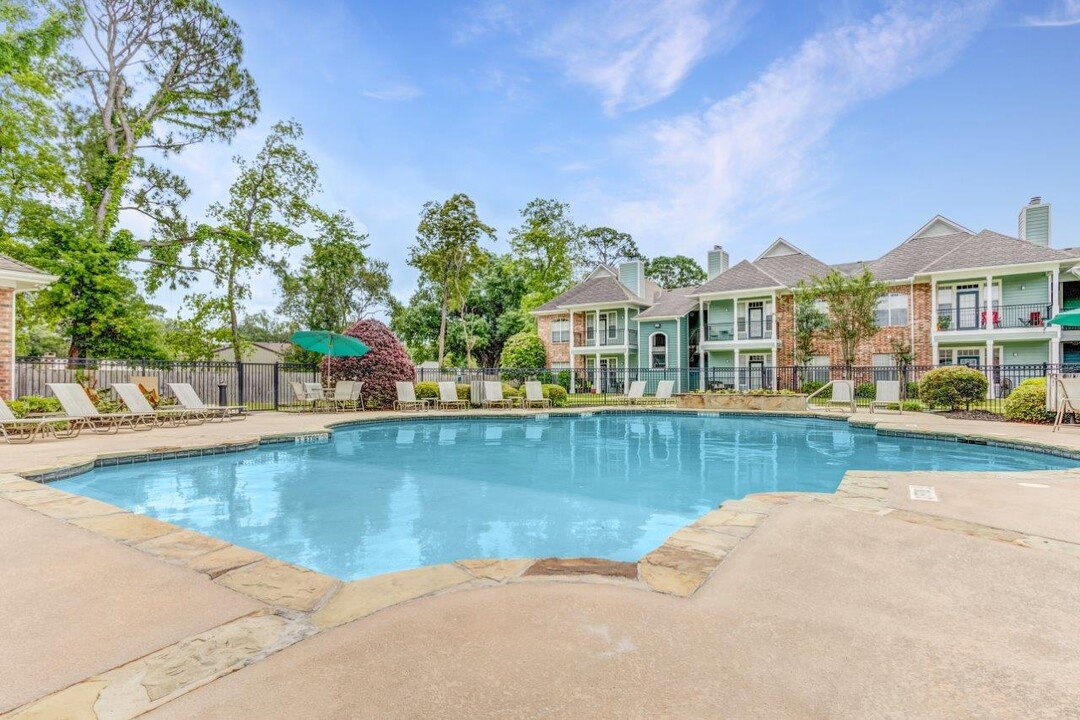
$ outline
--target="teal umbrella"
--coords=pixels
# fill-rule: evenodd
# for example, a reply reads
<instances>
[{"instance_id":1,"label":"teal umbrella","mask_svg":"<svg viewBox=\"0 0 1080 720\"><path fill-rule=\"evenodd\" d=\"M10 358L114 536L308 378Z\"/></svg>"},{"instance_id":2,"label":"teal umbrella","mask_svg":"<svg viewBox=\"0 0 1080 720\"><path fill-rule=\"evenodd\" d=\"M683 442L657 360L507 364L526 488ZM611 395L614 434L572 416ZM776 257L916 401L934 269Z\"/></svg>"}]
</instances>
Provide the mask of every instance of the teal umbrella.
<instances>
[{"instance_id":1,"label":"teal umbrella","mask_svg":"<svg viewBox=\"0 0 1080 720\"><path fill-rule=\"evenodd\" d=\"M291 337L291 342L306 350L316 352L331 358L338 357L361 357L369 352L370 348L358 339L353 337L325 330L295 331ZM328 381L329 377L329 363L328 365Z\"/></svg>"},{"instance_id":2,"label":"teal umbrella","mask_svg":"<svg viewBox=\"0 0 1080 720\"><path fill-rule=\"evenodd\" d=\"M1080 327L1080 308L1070 309L1056 315L1049 320L1047 324L1054 325L1059 325L1065 327Z\"/></svg>"}]
</instances>

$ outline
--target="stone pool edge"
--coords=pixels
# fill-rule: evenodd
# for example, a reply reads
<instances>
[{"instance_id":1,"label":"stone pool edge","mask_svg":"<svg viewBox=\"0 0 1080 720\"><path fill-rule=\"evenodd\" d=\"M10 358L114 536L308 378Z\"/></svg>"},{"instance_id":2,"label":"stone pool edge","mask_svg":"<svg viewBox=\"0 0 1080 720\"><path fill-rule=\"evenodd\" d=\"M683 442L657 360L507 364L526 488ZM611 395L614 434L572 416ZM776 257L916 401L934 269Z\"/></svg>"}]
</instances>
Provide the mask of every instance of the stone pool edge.
<instances>
[{"instance_id":1,"label":"stone pool edge","mask_svg":"<svg viewBox=\"0 0 1080 720\"><path fill-rule=\"evenodd\" d=\"M820 502L859 512L867 512L1038 549L1080 554L1079 546L963 522L890 509L885 502L889 472L849 470L834 493L780 492L754 494L728 501L672 534L663 544L634 563L587 558L474 559L417 568L348 582L191 530L86 497L49 487L49 481L80 474L95 467L243 451L268 444L328 439L335 429L376 422L467 417L507 417L505 413L468 412L364 418L327 423L325 431L275 434L192 447L102 454L19 474L0 474L0 498L144 552L162 561L202 573L207 579L260 602L265 608L16 708L10 717L68 715L75 717L134 717L311 636L403 603L450 592L524 582L572 582L614 585L686 598L692 596L716 571L726 557L775 511L791 503ZM876 427L895 418L868 420L821 413L756 413L708 411L705 415L791 416L846 421L886 436L928 437L1034 451L1080 459L1080 450L1070 451L1034 441L914 427ZM698 414L702 411L636 407L583 409L516 414L512 416L642 413L657 414ZM178 666L185 669L167 693L144 686L141 679L157 670L175 671ZM208 664L203 649L209 646L221 649Z\"/></svg>"}]
</instances>

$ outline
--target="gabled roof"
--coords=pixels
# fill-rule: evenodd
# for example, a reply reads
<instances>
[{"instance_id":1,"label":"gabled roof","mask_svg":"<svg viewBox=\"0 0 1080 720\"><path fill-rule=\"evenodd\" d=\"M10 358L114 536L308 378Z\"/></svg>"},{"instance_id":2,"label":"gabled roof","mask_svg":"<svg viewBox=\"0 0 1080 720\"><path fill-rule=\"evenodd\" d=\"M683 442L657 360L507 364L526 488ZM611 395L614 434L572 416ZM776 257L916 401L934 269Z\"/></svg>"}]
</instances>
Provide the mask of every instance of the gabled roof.
<instances>
[{"instance_id":1,"label":"gabled roof","mask_svg":"<svg viewBox=\"0 0 1080 720\"><path fill-rule=\"evenodd\" d=\"M532 312L549 312L576 306L610 303L624 303L640 305L646 305L650 303L635 295L616 278L606 273L598 273L594 272L590 277L537 308Z\"/></svg>"},{"instance_id":2,"label":"gabled roof","mask_svg":"<svg viewBox=\"0 0 1080 720\"><path fill-rule=\"evenodd\" d=\"M939 214L925 224L905 241L909 241L913 239L955 234L959 233L974 234L973 231Z\"/></svg>"},{"instance_id":3,"label":"gabled roof","mask_svg":"<svg viewBox=\"0 0 1080 720\"><path fill-rule=\"evenodd\" d=\"M31 290L43 287L56 280L56 277L45 273L32 266L5 255L0 254L0 280L4 280L4 286L13 287L17 290Z\"/></svg>"},{"instance_id":4,"label":"gabled roof","mask_svg":"<svg viewBox=\"0 0 1080 720\"><path fill-rule=\"evenodd\" d=\"M771 289L781 287L781 283L758 268L755 263L744 260L700 286L693 293L697 295L755 289Z\"/></svg>"},{"instance_id":5,"label":"gabled roof","mask_svg":"<svg viewBox=\"0 0 1080 720\"><path fill-rule=\"evenodd\" d=\"M840 263L831 265L832 269L836 270L845 275L860 275L866 267L871 264L872 261L853 261L851 262Z\"/></svg>"},{"instance_id":6,"label":"gabled roof","mask_svg":"<svg viewBox=\"0 0 1080 720\"><path fill-rule=\"evenodd\" d=\"M796 254L787 254L780 256L765 257L754 261L754 265L781 284L788 287L795 287L801 282L806 282L819 277L824 277L830 273L832 268L828 265L807 254L801 252Z\"/></svg>"},{"instance_id":7,"label":"gabled roof","mask_svg":"<svg viewBox=\"0 0 1080 720\"><path fill-rule=\"evenodd\" d=\"M875 277L882 280L899 280L911 278L928 266L972 237L970 233L962 232L952 234L910 238L870 264L868 268Z\"/></svg>"},{"instance_id":8,"label":"gabled roof","mask_svg":"<svg viewBox=\"0 0 1080 720\"><path fill-rule=\"evenodd\" d=\"M927 266L923 271L929 273L971 268L1046 262L1057 262L1075 260L1074 256L1062 251L984 229L976 235L971 236L948 253Z\"/></svg>"},{"instance_id":9,"label":"gabled roof","mask_svg":"<svg viewBox=\"0 0 1080 720\"><path fill-rule=\"evenodd\" d=\"M693 287L684 287L662 292L658 299L652 306L638 314L636 318L644 320L663 318L681 317L698 306L697 299L689 295L697 289Z\"/></svg>"}]
</instances>

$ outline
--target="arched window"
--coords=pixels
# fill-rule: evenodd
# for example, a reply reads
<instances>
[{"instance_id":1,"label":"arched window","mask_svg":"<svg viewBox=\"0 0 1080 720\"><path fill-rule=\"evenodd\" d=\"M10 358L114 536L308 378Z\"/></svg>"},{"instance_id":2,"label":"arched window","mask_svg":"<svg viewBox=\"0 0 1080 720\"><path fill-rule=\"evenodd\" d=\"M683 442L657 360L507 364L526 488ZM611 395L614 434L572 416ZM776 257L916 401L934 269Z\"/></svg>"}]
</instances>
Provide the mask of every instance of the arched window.
<instances>
[{"instance_id":1,"label":"arched window","mask_svg":"<svg viewBox=\"0 0 1080 720\"><path fill-rule=\"evenodd\" d=\"M665 333L659 332L653 334L650 338L650 345L651 367L655 369L667 369L667 337Z\"/></svg>"}]
</instances>

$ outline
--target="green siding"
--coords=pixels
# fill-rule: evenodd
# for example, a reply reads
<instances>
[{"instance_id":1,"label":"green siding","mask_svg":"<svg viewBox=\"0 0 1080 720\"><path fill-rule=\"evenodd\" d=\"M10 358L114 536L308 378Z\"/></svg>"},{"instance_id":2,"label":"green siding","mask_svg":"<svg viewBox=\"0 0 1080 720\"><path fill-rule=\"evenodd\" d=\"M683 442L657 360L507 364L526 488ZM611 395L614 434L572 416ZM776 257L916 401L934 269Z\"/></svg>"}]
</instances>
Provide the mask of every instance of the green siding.
<instances>
[{"instance_id":1,"label":"green siding","mask_svg":"<svg viewBox=\"0 0 1080 720\"><path fill-rule=\"evenodd\" d=\"M708 364L710 368L723 367L734 367L734 351L724 350L726 351L708 351Z\"/></svg>"},{"instance_id":2,"label":"green siding","mask_svg":"<svg viewBox=\"0 0 1080 720\"><path fill-rule=\"evenodd\" d=\"M684 363L687 340L685 335L681 338L677 337L677 330L681 322L685 328L685 319L681 320L665 320L643 321L639 323L638 336L638 355L640 367L645 368L651 367L650 337L656 333L663 333L667 336L668 350L668 368L675 368L685 367ZM655 325L660 325L659 329Z\"/></svg>"},{"instance_id":3,"label":"green siding","mask_svg":"<svg viewBox=\"0 0 1080 720\"><path fill-rule=\"evenodd\" d=\"M1023 238L1033 243L1045 246L1049 246L1050 226L1050 205L1027 206L1022 211L1022 230Z\"/></svg>"},{"instance_id":4,"label":"green siding","mask_svg":"<svg viewBox=\"0 0 1080 720\"><path fill-rule=\"evenodd\" d=\"M734 301L730 299L726 300L714 300L709 302L708 309L708 321L710 324L715 323L734 323Z\"/></svg>"},{"instance_id":5,"label":"green siding","mask_svg":"<svg viewBox=\"0 0 1080 720\"><path fill-rule=\"evenodd\" d=\"M1001 278L1002 294L1002 305L1049 304L1049 284L1045 273L1006 276Z\"/></svg>"},{"instance_id":6,"label":"green siding","mask_svg":"<svg viewBox=\"0 0 1080 720\"><path fill-rule=\"evenodd\" d=\"M1049 341L1035 341L1033 342L1015 342L1001 343L1002 351L1002 365L1019 365L1040 364L1049 361Z\"/></svg>"}]
</instances>

